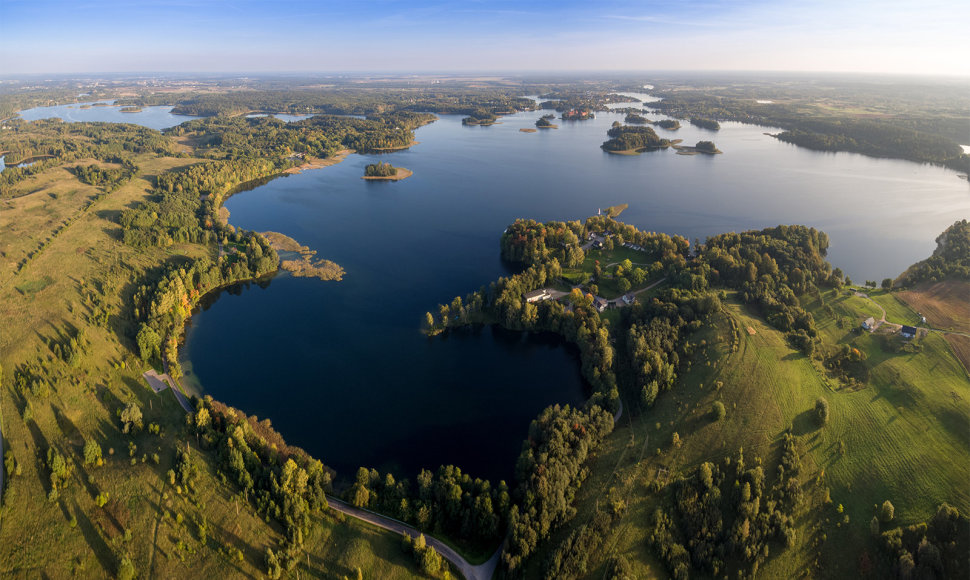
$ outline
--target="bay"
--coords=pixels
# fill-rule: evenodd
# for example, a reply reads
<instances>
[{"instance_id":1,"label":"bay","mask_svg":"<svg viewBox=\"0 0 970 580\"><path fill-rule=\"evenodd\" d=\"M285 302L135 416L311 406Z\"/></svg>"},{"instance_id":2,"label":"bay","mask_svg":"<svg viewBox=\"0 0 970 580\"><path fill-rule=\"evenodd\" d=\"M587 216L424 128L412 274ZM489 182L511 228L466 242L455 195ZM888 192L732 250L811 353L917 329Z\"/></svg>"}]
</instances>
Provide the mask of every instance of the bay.
<instances>
[{"instance_id":1,"label":"bay","mask_svg":"<svg viewBox=\"0 0 970 580\"><path fill-rule=\"evenodd\" d=\"M955 220L970 217L970 190L955 172L928 165L800 149L765 135L779 130L728 122L716 133L687 125L676 131L656 130L662 137L715 141L723 156L679 156L671 150L632 156L610 155L599 149L611 124L623 115L602 112L592 121L556 122L560 129L524 133L544 111L507 116L491 127L463 127L459 116L446 116L417 131L418 146L388 155L352 155L339 165L277 179L227 201L232 223L245 229L278 231L291 236L346 268L341 283L278 276L264 287L253 284L225 293L193 318L182 353L190 376L209 394L247 412L270 418L290 444L301 446L348 478L360 464L412 477L418 469L453 463L475 476L509 480L530 420L549 403L580 404L585 396L575 353L549 337L523 336L487 328L428 339L418 332L424 313L512 271L499 260L499 236L516 217L550 220L582 219L609 205L630 204L621 219L641 229L702 239L711 234L785 224L805 224L825 231L832 239L828 259L858 282L894 276L935 249L934 238ZM365 165L379 160L410 169L415 175L399 182L361 181Z\"/></svg>"}]
</instances>

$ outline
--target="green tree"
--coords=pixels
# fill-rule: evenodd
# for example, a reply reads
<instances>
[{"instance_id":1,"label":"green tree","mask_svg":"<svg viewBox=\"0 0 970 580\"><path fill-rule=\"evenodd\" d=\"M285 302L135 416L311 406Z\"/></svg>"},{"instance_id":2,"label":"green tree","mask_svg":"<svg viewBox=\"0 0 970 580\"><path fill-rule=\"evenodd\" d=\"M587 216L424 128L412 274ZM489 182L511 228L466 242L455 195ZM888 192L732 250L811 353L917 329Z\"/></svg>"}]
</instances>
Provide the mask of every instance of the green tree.
<instances>
[{"instance_id":1,"label":"green tree","mask_svg":"<svg viewBox=\"0 0 970 580\"><path fill-rule=\"evenodd\" d=\"M817 420L820 425L824 426L827 422L829 418L829 404L825 398L819 397L816 401L815 408L814 408Z\"/></svg>"},{"instance_id":2,"label":"green tree","mask_svg":"<svg viewBox=\"0 0 970 580\"><path fill-rule=\"evenodd\" d=\"M120 580L132 580L137 577L137 572L131 560L128 555L125 555L119 563L118 567L117 578Z\"/></svg>"},{"instance_id":3,"label":"green tree","mask_svg":"<svg viewBox=\"0 0 970 580\"><path fill-rule=\"evenodd\" d=\"M121 412L120 416L124 433L136 432L142 428L142 421L143 417L140 409L134 402L129 402Z\"/></svg>"},{"instance_id":4,"label":"green tree","mask_svg":"<svg viewBox=\"0 0 970 580\"><path fill-rule=\"evenodd\" d=\"M626 278L620 278L617 283L618 287L620 291L625 293L631 289L631 281Z\"/></svg>"},{"instance_id":5,"label":"green tree","mask_svg":"<svg viewBox=\"0 0 970 580\"><path fill-rule=\"evenodd\" d=\"M100 466L103 464L102 453L102 448L97 442L92 439L86 439L83 450L84 458L84 465L91 465Z\"/></svg>"},{"instance_id":6,"label":"green tree","mask_svg":"<svg viewBox=\"0 0 970 580\"><path fill-rule=\"evenodd\" d=\"M724 419L726 415L726 411L725 407L721 401L715 401L712 406L712 414L714 421L720 421Z\"/></svg>"},{"instance_id":7,"label":"green tree","mask_svg":"<svg viewBox=\"0 0 970 580\"><path fill-rule=\"evenodd\" d=\"M893 286L894 283L892 278L886 278L881 282L881 287L886 290L892 290Z\"/></svg>"},{"instance_id":8,"label":"green tree","mask_svg":"<svg viewBox=\"0 0 970 580\"><path fill-rule=\"evenodd\" d=\"M142 324L136 338L142 360L148 362L158 351L162 342L160 337L148 324Z\"/></svg>"},{"instance_id":9,"label":"green tree","mask_svg":"<svg viewBox=\"0 0 970 580\"><path fill-rule=\"evenodd\" d=\"M894 516L894 507L892 503L887 499L882 505L880 511L880 518L882 521L887 523L893 520Z\"/></svg>"}]
</instances>

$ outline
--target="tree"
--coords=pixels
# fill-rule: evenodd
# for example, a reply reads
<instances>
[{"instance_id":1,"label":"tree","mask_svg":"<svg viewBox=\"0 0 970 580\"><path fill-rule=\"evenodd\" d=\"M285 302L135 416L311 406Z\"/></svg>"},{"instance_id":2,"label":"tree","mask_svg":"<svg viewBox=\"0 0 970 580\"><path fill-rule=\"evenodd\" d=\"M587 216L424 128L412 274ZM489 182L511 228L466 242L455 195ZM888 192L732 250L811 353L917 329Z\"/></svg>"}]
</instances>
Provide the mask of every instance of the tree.
<instances>
[{"instance_id":1,"label":"tree","mask_svg":"<svg viewBox=\"0 0 970 580\"><path fill-rule=\"evenodd\" d=\"M630 290L631 286L631 281L626 278L620 278L617 284L620 291L625 293Z\"/></svg>"},{"instance_id":2,"label":"tree","mask_svg":"<svg viewBox=\"0 0 970 580\"><path fill-rule=\"evenodd\" d=\"M886 278L882 281L881 286L882 288L887 291L892 290L893 286L893 282L894 283L892 278Z\"/></svg>"},{"instance_id":3,"label":"tree","mask_svg":"<svg viewBox=\"0 0 970 580\"><path fill-rule=\"evenodd\" d=\"M887 523L893 520L894 516L894 507L892 503L887 499L881 506L880 514L880 518L882 521Z\"/></svg>"},{"instance_id":4,"label":"tree","mask_svg":"<svg viewBox=\"0 0 970 580\"><path fill-rule=\"evenodd\" d=\"M880 525L879 518L874 515L870 522L870 531L873 536L878 536L880 531Z\"/></svg>"},{"instance_id":5,"label":"tree","mask_svg":"<svg viewBox=\"0 0 970 580\"><path fill-rule=\"evenodd\" d=\"M267 575L274 580L280 578L282 573L281 562L280 564L279 556L274 553L271 548L267 548L265 555L265 563L267 567Z\"/></svg>"},{"instance_id":6,"label":"tree","mask_svg":"<svg viewBox=\"0 0 970 580\"><path fill-rule=\"evenodd\" d=\"M84 461L85 465L90 465L101 466L103 463L102 454L102 450L99 444L92 439L86 439L83 450L84 456Z\"/></svg>"},{"instance_id":7,"label":"tree","mask_svg":"<svg viewBox=\"0 0 970 580\"><path fill-rule=\"evenodd\" d=\"M129 402L121 413L121 419L124 433L136 432L142 428L142 413L139 407L132 402Z\"/></svg>"},{"instance_id":8,"label":"tree","mask_svg":"<svg viewBox=\"0 0 970 580\"><path fill-rule=\"evenodd\" d=\"M725 407L721 401L715 401L712 406L712 415L715 421L720 421L724 419L726 415L726 411Z\"/></svg>"},{"instance_id":9,"label":"tree","mask_svg":"<svg viewBox=\"0 0 970 580\"><path fill-rule=\"evenodd\" d=\"M130 558L126 554L119 563L117 576L119 580L132 580L137 576L137 572Z\"/></svg>"},{"instance_id":10,"label":"tree","mask_svg":"<svg viewBox=\"0 0 970 580\"><path fill-rule=\"evenodd\" d=\"M672 446L676 448L679 448L681 444L681 440L679 435L676 431L672 435Z\"/></svg>"},{"instance_id":11,"label":"tree","mask_svg":"<svg viewBox=\"0 0 970 580\"><path fill-rule=\"evenodd\" d=\"M162 342L160 337L148 324L142 324L136 338L142 360L147 362L157 353Z\"/></svg>"},{"instance_id":12,"label":"tree","mask_svg":"<svg viewBox=\"0 0 970 580\"><path fill-rule=\"evenodd\" d=\"M825 398L819 397L816 402L814 410L815 410L816 418L819 424L823 426L827 423L829 416L829 404Z\"/></svg>"}]
</instances>

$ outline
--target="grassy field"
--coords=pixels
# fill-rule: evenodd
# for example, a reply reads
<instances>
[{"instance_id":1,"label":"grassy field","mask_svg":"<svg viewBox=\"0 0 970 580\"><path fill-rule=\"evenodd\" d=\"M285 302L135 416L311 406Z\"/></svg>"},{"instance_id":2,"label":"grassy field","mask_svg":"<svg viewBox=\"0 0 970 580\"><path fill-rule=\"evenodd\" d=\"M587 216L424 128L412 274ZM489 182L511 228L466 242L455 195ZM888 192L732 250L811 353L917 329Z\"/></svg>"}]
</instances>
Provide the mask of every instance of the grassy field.
<instances>
[{"instance_id":1,"label":"grassy field","mask_svg":"<svg viewBox=\"0 0 970 580\"><path fill-rule=\"evenodd\" d=\"M123 209L145 199L153 175L195 163L198 159L136 157L141 174L80 214L79 210L100 191L82 184L64 167L54 168L18 185L18 197L0 202L0 249L4 265L0 272L0 358L3 372L0 400L5 451L15 457L19 468L6 476L0 516L0 577L115 577L120 560L127 554L141 577L261 577L265 570L264 551L280 541L280 528L256 515L252 507L238 496L236 485L223 483L215 471L213 454L197 449L195 440L185 441L185 415L169 391L154 395L141 378L142 363L133 356L128 301L147 270L179 257L215 256L218 248L178 244L165 248L136 249L122 244L116 217ZM307 559L300 564L301 574L320 573L354 577L358 566L367 578L408 578L420 574L409 556L404 555L396 536L351 520L325 515L316 520L306 543ZM171 486L167 476L180 441L192 445L192 454L201 469L197 493L190 497ZM66 487L52 501L46 453L52 447L61 451L72 472ZM145 425L158 424L160 433L121 434L118 412L131 401L142 410ZM64 340L82 330L85 354L73 366L55 356L47 341ZM38 367L49 382L48 390L15 387L15 370L29 363ZM95 439L104 451L104 466L84 466L82 449L85 439ZM16 274L12 266L44 242L47 246ZM208 523L205 542L199 536L199 521ZM106 493L108 502L99 508L95 498Z\"/></svg>"},{"instance_id":2,"label":"grassy field","mask_svg":"<svg viewBox=\"0 0 970 580\"><path fill-rule=\"evenodd\" d=\"M950 280L942 282L921 284L913 289L899 292L896 295L914 310L926 317L928 325L935 328L970 333L970 282L957 280Z\"/></svg>"},{"instance_id":3,"label":"grassy field","mask_svg":"<svg viewBox=\"0 0 970 580\"><path fill-rule=\"evenodd\" d=\"M846 342L867 352L873 376L864 389L840 390L838 381L828 375L822 364L791 349L782 333L770 327L749 308L729 301L720 319L691 338L699 347L689 370L683 374L675 390L660 396L652 410L625 414L600 453L578 498L575 525L589 521L597 509L606 509L610 498L623 498L627 509L585 576L601 579L608 556L622 553L631 563L638 578L667 577L648 545L653 513L661 499L647 487L654 479L668 480L690 472L704 461L721 462L742 447L748 464L760 458L769 474L774 474L781 434L789 427L798 438L806 502L798 515L797 545L780 552L759 570L764 578L803 576L843 577L858 574L860 555L864 552L879 560L868 527L877 505L888 499L896 506L896 525L925 521L943 501L970 512L970 440L970 381L940 336L932 334L922 340L922 353L888 353L883 337L849 330L874 312L872 304L848 294L831 291L821 296L833 313L816 301L809 303L828 346ZM814 421L812 409L818 396L828 399L831 411L829 423L820 429ZM726 419L715 423L710 417L711 404L720 399L727 409ZM570 530L560 530L536 560L540 562ZM732 317L740 331L738 351L731 353ZM835 323L840 315L854 322L843 331ZM639 408L634 397L624 397L626 410ZM675 430L682 441L678 449L670 444ZM837 505L843 504L845 514L837 514ZM833 503L824 503L827 491Z\"/></svg>"}]
</instances>

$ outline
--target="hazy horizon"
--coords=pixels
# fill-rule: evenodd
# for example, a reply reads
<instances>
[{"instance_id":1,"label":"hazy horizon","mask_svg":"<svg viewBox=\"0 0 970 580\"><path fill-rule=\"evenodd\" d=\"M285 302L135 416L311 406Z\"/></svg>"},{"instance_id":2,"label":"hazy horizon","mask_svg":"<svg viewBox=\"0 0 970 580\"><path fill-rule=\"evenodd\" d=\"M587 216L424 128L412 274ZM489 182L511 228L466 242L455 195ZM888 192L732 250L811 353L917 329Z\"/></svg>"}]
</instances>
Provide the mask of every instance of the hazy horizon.
<instances>
[{"instance_id":1,"label":"hazy horizon","mask_svg":"<svg viewBox=\"0 0 970 580\"><path fill-rule=\"evenodd\" d=\"M151 0L135 3L106 0L67 2L55 0L4 0L0 27L1 77L29 74L223 74L267 72L294 74L554 74L582 72L774 72L898 74L928 76L970 76L970 41L963 25L970 17L970 4L963 2L837 2L693 1L669 3L611 1L592 4L577 2L536 2L524 8L520 2L395 2L281 4L248 0Z\"/></svg>"}]
</instances>

